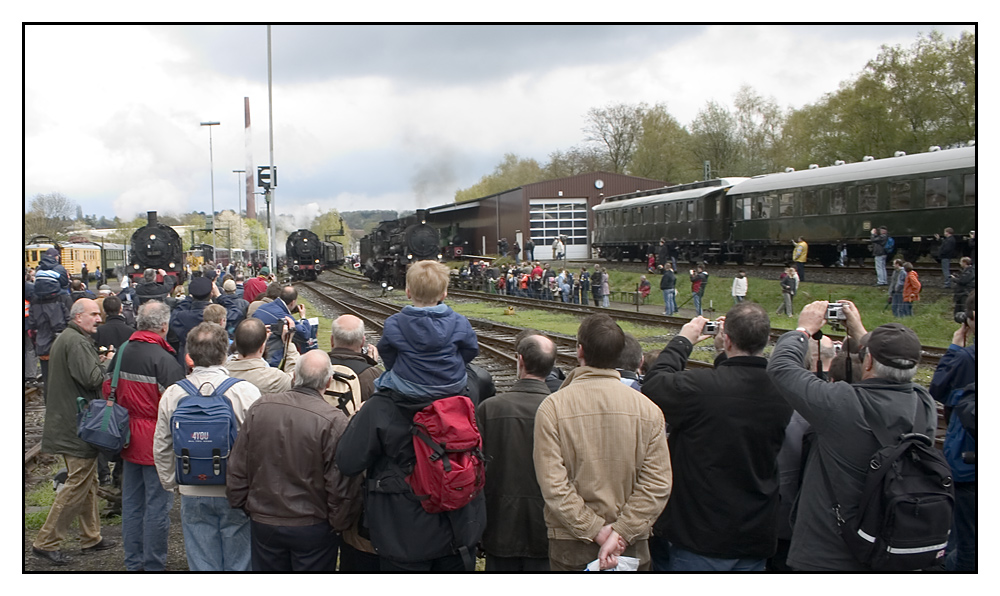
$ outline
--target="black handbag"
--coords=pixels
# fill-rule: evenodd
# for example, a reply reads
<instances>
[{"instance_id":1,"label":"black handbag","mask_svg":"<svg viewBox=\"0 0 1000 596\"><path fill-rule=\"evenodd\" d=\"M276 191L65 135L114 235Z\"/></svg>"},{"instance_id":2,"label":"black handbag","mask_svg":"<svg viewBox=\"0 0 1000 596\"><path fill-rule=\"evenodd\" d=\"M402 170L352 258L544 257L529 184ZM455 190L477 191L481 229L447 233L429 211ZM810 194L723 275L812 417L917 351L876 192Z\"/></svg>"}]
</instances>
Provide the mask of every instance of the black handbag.
<instances>
[{"instance_id":1,"label":"black handbag","mask_svg":"<svg viewBox=\"0 0 1000 596\"><path fill-rule=\"evenodd\" d=\"M88 401L82 397L77 397L77 436L109 457L115 456L130 443L130 434L129 415L126 408L117 403L115 397L123 354L129 342L125 341L118 353L111 384L110 394L107 400L99 399Z\"/></svg>"}]
</instances>

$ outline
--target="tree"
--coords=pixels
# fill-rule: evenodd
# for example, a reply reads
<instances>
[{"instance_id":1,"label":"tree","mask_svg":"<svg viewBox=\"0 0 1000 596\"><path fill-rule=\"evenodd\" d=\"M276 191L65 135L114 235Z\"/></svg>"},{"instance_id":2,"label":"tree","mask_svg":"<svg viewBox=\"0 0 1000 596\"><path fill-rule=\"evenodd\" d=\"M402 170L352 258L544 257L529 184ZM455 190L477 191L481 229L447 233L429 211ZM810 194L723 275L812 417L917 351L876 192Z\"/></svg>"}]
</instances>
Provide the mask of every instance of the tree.
<instances>
[{"instance_id":1,"label":"tree","mask_svg":"<svg viewBox=\"0 0 1000 596\"><path fill-rule=\"evenodd\" d=\"M739 175L738 170L739 153L738 122L728 109L711 99L694 119L690 126L693 153L698 160L711 162L712 176L715 177Z\"/></svg>"},{"instance_id":2,"label":"tree","mask_svg":"<svg viewBox=\"0 0 1000 596\"><path fill-rule=\"evenodd\" d=\"M351 229L346 224L344 219L336 209L330 209L330 210L315 217L309 229L318 235L321 240L326 240L328 235L332 241L339 242L346 247L349 246L351 238Z\"/></svg>"},{"instance_id":3,"label":"tree","mask_svg":"<svg viewBox=\"0 0 1000 596\"><path fill-rule=\"evenodd\" d=\"M596 145L580 145L572 147L564 152L558 149L549 154L549 162L543 167L544 179L553 179L569 177L589 172L604 171L611 171L613 167L608 160L607 155Z\"/></svg>"},{"instance_id":4,"label":"tree","mask_svg":"<svg viewBox=\"0 0 1000 596\"><path fill-rule=\"evenodd\" d=\"M702 169L692 152L690 134L667 110L665 104L657 104L642 115L641 135L637 141L635 150L628 165L628 174L666 181L672 184L688 182L700 179L702 175Z\"/></svg>"},{"instance_id":5,"label":"tree","mask_svg":"<svg viewBox=\"0 0 1000 596\"><path fill-rule=\"evenodd\" d=\"M773 98L764 98L748 85L742 85L733 100L736 111L734 115L737 127L739 150L738 172L742 175L752 175L769 173L778 171L784 159L784 153L781 133L785 117Z\"/></svg>"},{"instance_id":6,"label":"tree","mask_svg":"<svg viewBox=\"0 0 1000 596\"><path fill-rule=\"evenodd\" d=\"M596 143L603 149L613 172L624 173L634 151L642 130L642 118L646 108L646 103L632 104L619 103L609 105L603 108L591 108L587 114L587 123L583 129L587 141Z\"/></svg>"},{"instance_id":7,"label":"tree","mask_svg":"<svg viewBox=\"0 0 1000 596\"><path fill-rule=\"evenodd\" d=\"M75 203L60 193L51 193L47 194L36 194L30 201L28 210L25 214L25 240L36 235L45 235L55 239L62 239L71 226L76 207Z\"/></svg>"},{"instance_id":8,"label":"tree","mask_svg":"<svg viewBox=\"0 0 1000 596\"><path fill-rule=\"evenodd\" d=\"M493 173L483 176L480 181L466 189L456 191L455 202L463 202L491 195L545 179L545 174L535 159L521 159L512 153L504 154L502 162L495 167Z\"/></svg>"}]
</instances>

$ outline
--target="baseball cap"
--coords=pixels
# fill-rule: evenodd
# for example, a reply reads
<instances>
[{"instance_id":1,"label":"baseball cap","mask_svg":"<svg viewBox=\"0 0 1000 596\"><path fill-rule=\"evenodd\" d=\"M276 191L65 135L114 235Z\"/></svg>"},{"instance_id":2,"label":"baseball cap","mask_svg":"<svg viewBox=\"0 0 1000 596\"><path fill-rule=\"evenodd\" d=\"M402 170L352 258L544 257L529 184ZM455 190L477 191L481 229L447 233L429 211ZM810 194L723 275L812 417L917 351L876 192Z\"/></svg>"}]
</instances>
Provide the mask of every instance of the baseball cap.
<instances>
[{"instance_id":1,"label":"baseball cap","mask_svg":"<svg viewBox=\"0 0 1000 596\"><path fill-rule=\"evenodd\" d=\"M191 296L197 299L203 299L209 296L212 290L212 281L205 276L192 279L189 285L189 292Z\"/></svg>"},{"instance_id":2,"label":"baseball cap","mask_svg":"<svg viewBox=\"0 0 1000 596\"><path fill-rule=\"evenodd\" d=\"M236 284L234 280L226 280L223 284L223 290L227 292L235 292L236 288Z\"/></svg>"},{"instance_id":3,"label":"baseball cap","mask_svg":"<svg viewBox=\"0 0 1000 596\"><path fill-rule=\"evenodd\" d=\"M915 367L920 359L922 350L918 336L913 330L899 323L890 323L878 327L865 336L861 343L871 353L873 358L884 365L900 369L909 369ZM903 365L898 361L907 361L909 365Z\"/></svg>"},{"instance_id":4,"label":"baseball cap","mask_svg":"<svg viewBox=\"0 0 1000 596\"><path fill-rule=\"evenodd\" d=\"M265 266L266 267L262 267L259 272L262 275L268 275L270 272L269 268Z\"/></svg>"}]
</instances>

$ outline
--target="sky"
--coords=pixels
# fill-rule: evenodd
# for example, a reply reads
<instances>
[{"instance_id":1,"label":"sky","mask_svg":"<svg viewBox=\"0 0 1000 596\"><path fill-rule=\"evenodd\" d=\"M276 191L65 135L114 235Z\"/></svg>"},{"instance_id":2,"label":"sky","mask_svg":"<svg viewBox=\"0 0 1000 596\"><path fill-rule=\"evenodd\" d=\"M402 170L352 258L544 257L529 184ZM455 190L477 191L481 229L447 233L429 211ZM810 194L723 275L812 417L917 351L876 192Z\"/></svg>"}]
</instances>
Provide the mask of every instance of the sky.
<instances>
[{"instance_id":1,"label":"sky","mask_svg":"<svg viewBox=\"0 0 1000 596\"><path fill-rule=\"evenodd\" d=\"M550 153L583 143L587 109L622 102L665 103L670 113L687 126L710 99L731 107L734 94L745 83L787 110L812 103L858 74L883 44L910 46L920 33L936 29L953 38L973 26L944 25L277 25L271 31L274 162L278 166L277 212L294 214L301 226L326 209L412 209L452 202L456 189L468 187L493 170L507 152L545 164ZM267 38L266 25L155 25L43 24L24 27L24 198L58 191L82 207L84 214L128 218L150 210L176 214L211 210L213 173L215 210L237 209L243 187L234 169L247 169L243 104L249 96L252 124L249 149L253 167L269 162ZM207 120L221 123L211 128L211 150Z\"/></svg>"}]
</instances>

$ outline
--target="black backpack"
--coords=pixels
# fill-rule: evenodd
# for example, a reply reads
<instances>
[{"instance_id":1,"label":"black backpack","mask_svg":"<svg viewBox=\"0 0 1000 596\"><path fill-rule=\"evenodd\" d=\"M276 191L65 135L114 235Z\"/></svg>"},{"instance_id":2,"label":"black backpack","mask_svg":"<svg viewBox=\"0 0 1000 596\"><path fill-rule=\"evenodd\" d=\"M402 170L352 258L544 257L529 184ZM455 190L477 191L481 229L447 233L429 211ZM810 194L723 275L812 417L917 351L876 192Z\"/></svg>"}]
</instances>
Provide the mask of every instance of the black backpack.
<instances>
[{"instance_id":1,"label":"black backpack","mask_svg":"<svg viewBox=\"0 0 1000 596\"><path fill-rule=\"evenodd\" d=\"M841 508L821 458L820 465L826 488L834 501L833 508L842 537L857 560L873 571L900 571L924 569L941 562L948 541L954 501L954 488L950 469L942 453L934 447L934 438L915 432L906 433L894 438L863 401L865 419L881 447L871 457L859 506L855 516L846 520L841 515ZM914 429L926 427L926 414L918 392Z\"/></svg>"}]
</instances>

